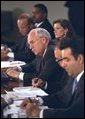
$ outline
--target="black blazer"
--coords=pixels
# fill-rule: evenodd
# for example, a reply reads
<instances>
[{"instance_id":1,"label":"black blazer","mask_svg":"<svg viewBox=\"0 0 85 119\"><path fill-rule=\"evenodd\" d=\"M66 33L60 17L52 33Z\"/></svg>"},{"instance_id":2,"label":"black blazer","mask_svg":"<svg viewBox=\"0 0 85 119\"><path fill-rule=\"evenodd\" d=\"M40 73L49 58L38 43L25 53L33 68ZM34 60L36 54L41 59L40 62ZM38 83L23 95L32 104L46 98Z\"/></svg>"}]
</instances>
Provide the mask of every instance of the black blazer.
<instances>
[{"instance_id":1,"label":"black blazer","mask_svg":"<svg viewBox=\"0 0 85 119\"><path fill-rule=\"evenodd\" d=\"M41 25L38 27L46 29L50 34L52 39L56 38L55 37L54 32L54 30L52 26L48 20L49 19L45 19Z\"/></svg>"},{"instance_id":2,"label":"black blazer","mask_svg":"<svg viewBox=\"0 0 85 119\"><path fill-rule=\"evenodd\" d=\"M48 47L44 57L43 58L39 56L37 56L35 60L31 63L27 65L23 66L22 67L22 71L25 72L24 77L24 85L27 86L28 84L28 82L30 86L31 82L31 79L35 77L37 77L44 80L45 81L47 81L48 85L48 87L46 91L48 92L46 93L52 93L57 91L61 89L62 89L63 86L65 81L64 82L60 80L63 80L62 77L65 73L65 70L58 65L55 60L54 53L54 49L50 47ZM30 84L29 82L30 81ZM60 82L62 83L59 83Z\"/></svg>"},{"instance_id":3,"label":"black blazer","mask_svg":"<svg viewBox=\"0 0 85 119\"><path fill-rule=\"evenodd\" d=\"M44 110L44 118L46 117L53 118L57 118L55 117L60 118L81 118L79 117L84 118L84 75L83 75L80 80L77 86L77 88L72 96L72 92L71 94L72 90L72 87L73 81L71 80L70 79L67 85L64 90L54 95L50 96L43 97L44 103L45 101L44 105L48 105L50 108L46 110Z\"/></svg>"},{"instance_id":4,"label":"black blazer","mask_svg":"<svg viewBox=\"0 0 85 119\"><path fill-rule=\"evenodd\" d=\"M28 47L26 43L27 39L26 40L27 36L26 38L24 36L21 40L20 38L19 40L15 46L11 47L11 48L14 53L14 60L18 60L30 63L31 61L32 63L32 61L35 57L34 53L33 53L29 47L29 45Z\"/></svg>"},{"instance_id":5,"label":"black blazer","mask_svg":"<svg viewBox=\"0 0 85 119\"><path fill-rule=\"evenodd\" d=\"M6 88L7 86L7 81L8 83L10 79L9 78L5 72L1 71L1 86L2 88Z\"/></svg>"}]
</instances>

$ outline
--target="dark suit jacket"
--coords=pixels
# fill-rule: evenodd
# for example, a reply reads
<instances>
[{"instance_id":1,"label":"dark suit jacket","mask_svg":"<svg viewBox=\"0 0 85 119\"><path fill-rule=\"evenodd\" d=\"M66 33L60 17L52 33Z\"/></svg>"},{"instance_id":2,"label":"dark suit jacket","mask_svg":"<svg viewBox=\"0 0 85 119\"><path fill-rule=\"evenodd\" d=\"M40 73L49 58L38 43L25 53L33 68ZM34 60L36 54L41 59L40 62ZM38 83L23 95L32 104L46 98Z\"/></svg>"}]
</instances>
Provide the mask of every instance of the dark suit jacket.
<instances>
[{"instance_id":1,"label":"dark suit jacket","mask_svg":"<svg viewBox=\"0 0 85 119\"><path fill-rule=\"evenodd\" d=\"M14 53L15 60L17 60L24 61L29 63L32 62L32 61L35 57L34 53L33 53L29 47L29 45L28 47L26 43L27 39L25 38L23 38L19 40L15 46L11 47L11 48Z\"/></svg>"},{"instance_id":2,"label":"dark suit jacket","mask_svg":"<svg viewBox=\"0 0 85 119\"><path fill-rule=\"evenodd\" d=\"M23 66L22 67L22 71L25 72L24 79L24 84L26 87L29 83L30 86L31 82L31 79L35 77L37 77L44 80L45 81L47 81L48 85L48 87L46 91L48 92L46 93L52 93L56 91L61 89L63 87L65 80L63 83L62 79L63 81L62 77L65 73L65 70L58 65L55 61L54 53L54 49L53 49L50 47L48 47L44 57L43 58L39 56L37 56L35 60L30 64Z\"/></svg>"},{"instance_id":3,"label":"dark suit jacket","mask_svg":"<svg viewBox=\"0 0 85 119\"><path fill-rule=\"evenodd\" d=\"M48 105L50 108L46 110L44 110L44 118L46 117L53 118L57 118L55 117L60 118L81 118L79 117L84 118L84 75L83 75L80 80L77 86L77 88L72 96L72 87L73 81L71 80L70 79L64 90L54 95L50 96L43 97L44 103L45 101L44 105Z\"/></svg>"},{"instance_id":4,"label":"dark suit jacket","mask_svg":"<svg viewBox=\"0 0 85 119\"><path fill-rule=\"evenodd\" d=\"M5 73L1 71L1 88L6 88L7 87L7 83L10 79L9 78Z\"/></svg>"},{"instance_id":5,"label":"dark suit jacket","mask_svg":"<svg viewBox=\"0 0 85 119\"><path fill-rule=\"evenodd\" d=\"M38 27L46 29L50 34L52 39L56 38L55 37L54 32L54 30L52 26L48 20L49 19L45 19L44 22Z\"/></svg>"}]
</instances>

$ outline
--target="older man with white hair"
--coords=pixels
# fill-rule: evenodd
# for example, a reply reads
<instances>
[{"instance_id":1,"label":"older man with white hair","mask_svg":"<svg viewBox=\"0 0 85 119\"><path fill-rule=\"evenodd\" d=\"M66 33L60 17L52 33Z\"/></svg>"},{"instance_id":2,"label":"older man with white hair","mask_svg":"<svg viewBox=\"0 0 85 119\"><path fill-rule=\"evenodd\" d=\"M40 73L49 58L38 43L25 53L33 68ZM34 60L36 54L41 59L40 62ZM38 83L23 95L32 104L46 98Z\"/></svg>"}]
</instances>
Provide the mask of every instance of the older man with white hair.
<instances>
[{"instance_id":1,"label":"older man with white hair","mask_svg":"<svg viewBox=\"0 0 85 119\"><path fill-rule=\"evenodd\" d=\"M31 30L29 34L28 35L28 43L30 47L30 48L36 56L36 58L32 63L25 65L20 68L22 68L22 72L14 71L16 70L9 69L6 71L7 75L11 76L10 77L22 80L24 80L24 85L27 86L32 84L33 86L43 88L48 90L48 92L51 92L57 89L57 91L60 87L60 86L62 83L58 84L57 88L56 86L56 82L59 82L64 71L59 65L56 65L54 53L54 51L53 47L50 47L53 45L49 45L50 41L51 41L51 37L48 31L42 28L37 28L32 30ZM61 86L61 88L62 87L64 86ZM55 74L55 78L54 76Z\"/></svg>"}]
</instances>

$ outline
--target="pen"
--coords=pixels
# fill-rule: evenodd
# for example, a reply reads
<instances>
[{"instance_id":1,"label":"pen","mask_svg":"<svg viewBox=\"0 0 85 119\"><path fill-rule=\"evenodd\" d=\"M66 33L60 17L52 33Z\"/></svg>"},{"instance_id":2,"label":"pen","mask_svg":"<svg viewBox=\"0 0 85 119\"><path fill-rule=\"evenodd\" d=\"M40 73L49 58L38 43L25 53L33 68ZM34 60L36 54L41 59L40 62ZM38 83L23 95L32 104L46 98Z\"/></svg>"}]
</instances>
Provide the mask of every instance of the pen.
<instances>
[{"instance_id":1,"label":"pen","mask_svg":"<svg viewBox=\"0 0 85 119\"><path fill-rule=\"evenodd\" d=\"M28 98L30 102L30 103L34 103L31 98Z\"/></svg>"}]
</instances>

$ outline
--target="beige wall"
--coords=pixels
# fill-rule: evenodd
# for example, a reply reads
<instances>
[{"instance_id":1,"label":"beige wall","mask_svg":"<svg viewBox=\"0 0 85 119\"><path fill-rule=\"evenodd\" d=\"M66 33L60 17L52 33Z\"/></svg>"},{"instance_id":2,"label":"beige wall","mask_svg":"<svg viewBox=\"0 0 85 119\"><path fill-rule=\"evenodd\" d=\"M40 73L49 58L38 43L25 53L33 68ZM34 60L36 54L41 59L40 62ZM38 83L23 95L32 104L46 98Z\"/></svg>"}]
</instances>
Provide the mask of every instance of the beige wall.
<instances>
[{"instance_id":1,"label":"beige wall","mask_svg":"<svg viewBox=\"0 0 85 119\"><path fill-rule=\"evenodd\" d=\"M64 5L66 1L1 1L1 10L7 10L12 11L17 8L21 9L26 12L31 13L32 8L34 4L41 3L42 3L46 5L48 9L48 17L51 22L51 23L55 20L59 18L67 18L68 20L67 12L68 14L68 10L65 6L64 8Z\"/></svg>"}]
</instances>

